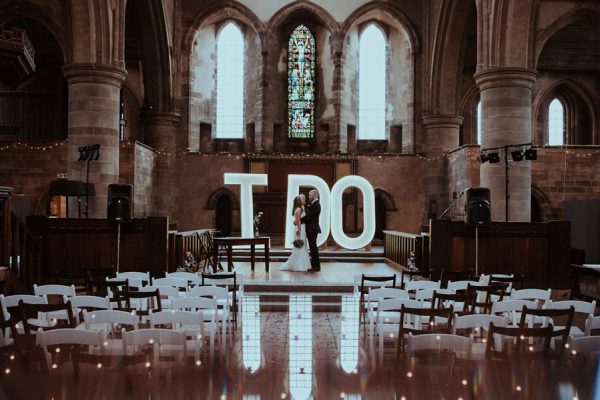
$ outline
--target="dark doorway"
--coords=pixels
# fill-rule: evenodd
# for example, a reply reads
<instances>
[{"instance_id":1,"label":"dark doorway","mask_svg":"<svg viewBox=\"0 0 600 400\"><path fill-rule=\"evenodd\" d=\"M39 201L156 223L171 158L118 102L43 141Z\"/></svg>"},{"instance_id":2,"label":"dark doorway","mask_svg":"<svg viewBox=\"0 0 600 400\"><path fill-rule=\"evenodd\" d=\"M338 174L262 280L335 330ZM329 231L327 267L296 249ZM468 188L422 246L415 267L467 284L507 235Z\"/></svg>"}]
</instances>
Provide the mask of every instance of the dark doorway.
<instances>
[{"instance_id":1,"label":"dark doorway","mask_svg":"<svg viewBox=\"0 0 600 400\"><path fill-rule=\"evenodd\" d=\"M542 221L539 204L536 198L532 194L531 199L531 222L542 222Z\"/></svg>"},{"instance_id":2,"label":"dark doorway","mask_svg":"<svg viewBox=\"0 0 600 400\"><path fill-rule=\"evenodd\" d=\"M383 240L383 232L386 228L386 214L387 210L386 207L385 202L380 196L376 196L375 201L375 208L376 226L374 239L378 239Z\"/></svg>"},{"instance_id":3,"label":"dark doorway","mask_svg":"<svg viewBox=\"0 0 600 400\"><path fill-rule=\"evenodd\" d=\"M226 196L222 196L217 200L215 209L216 217L215 219L216 223L216 228L225 236L230 236L232 228L232 205L230 199Z\"/></svg>"}]
</instances>

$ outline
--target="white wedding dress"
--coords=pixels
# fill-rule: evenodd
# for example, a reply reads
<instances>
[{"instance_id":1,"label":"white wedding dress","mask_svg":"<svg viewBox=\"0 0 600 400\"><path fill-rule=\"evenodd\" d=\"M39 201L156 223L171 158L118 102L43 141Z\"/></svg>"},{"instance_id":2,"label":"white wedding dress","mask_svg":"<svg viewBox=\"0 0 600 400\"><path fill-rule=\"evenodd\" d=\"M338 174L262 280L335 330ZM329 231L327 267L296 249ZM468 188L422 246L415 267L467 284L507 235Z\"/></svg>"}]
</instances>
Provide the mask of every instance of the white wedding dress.
<instances>
[{"instance_id":1,"label":"white wedding dress","mask_svg":"<svg viewBox=\"0 0 600 400\"><path fill-rule=\"evenodd\" d=\"M301 248L292 247L292 252L289 258L278 270L285 270L299 272L306 272L311 268L311 264L309 255L308 244L306 240L306 234L305 225L303 223L301 227L300 239L304 241L304 246ZM294 224L294 241L296 238L296 227ZM302 217L306 214L303 211L301 215ZM294 220L295 218L294 216L290 217Z\"/></svg>"}]
</instances>

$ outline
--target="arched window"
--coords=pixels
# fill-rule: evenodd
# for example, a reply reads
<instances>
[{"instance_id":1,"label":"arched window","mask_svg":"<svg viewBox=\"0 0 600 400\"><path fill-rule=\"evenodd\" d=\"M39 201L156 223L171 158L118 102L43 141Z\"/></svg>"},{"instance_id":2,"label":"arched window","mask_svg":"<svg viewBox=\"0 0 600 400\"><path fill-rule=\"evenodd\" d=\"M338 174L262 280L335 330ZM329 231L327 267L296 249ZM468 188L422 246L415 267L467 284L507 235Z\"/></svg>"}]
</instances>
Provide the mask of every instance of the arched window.
<instances>
[{"instance_id":1,"label":"arched window","mask_svg":"<svg viewBox=\"0 0 600 400\"><path fill-rule=\"evenodd\" d=\"M314 133L314 121L315 109L314 105L315 95L315 66L316 52L314 36L306 26L301 24L291 34L288 45L288 136L293 139L309 139L313 137Z\"/></svg>"},{"instance_id":2,"label":"arched window","mask_svg":"<svg viewBox=\"0 0 600 400\"><path fill-rule=\"evenodd\" d=\"M483 134L482 127L482 110L481 101L478 101L476 109L476 123L477 135L476 140L477 138L477 144L481 145L482 143L482 132Z\"/></svg>"},{"instance_id":3,"label":"arched window","mask_svg":"<svg viewBox=\"0 0 600 400\"><path fill-rule=\"evenodd\" d=\"M359 105L358 128L358 138L364 140L379 140L386 139L386 44L386 39L381 29L374 24L370 24L361 34L359 44Z\"/></svg>"},{"instance_id":4,"label":"arched window","mask_svg":"<svg viewBox=\"0 0 600 400\"><path fill-rule=\"evenodd\" d=\"M548 145L552 145L557 146L564 144L564 128L565 112L564 107L562 103L558 98L554 98L551 102L548 109Z\"/></svg>"},{"instance_id":5,"label":"arched window","mask_svg":"<svg viewBox=\"0 0 600 400\"><path fill-rule=\"evenodd\" d=\"M220 31L217 38L217 82L216 105L216 138L243 138L244 134L243 125L243 95L244 89L243 85L244 67L244 42L242 33L235 23L229 22Z\"/></svg>"}]
</instances>

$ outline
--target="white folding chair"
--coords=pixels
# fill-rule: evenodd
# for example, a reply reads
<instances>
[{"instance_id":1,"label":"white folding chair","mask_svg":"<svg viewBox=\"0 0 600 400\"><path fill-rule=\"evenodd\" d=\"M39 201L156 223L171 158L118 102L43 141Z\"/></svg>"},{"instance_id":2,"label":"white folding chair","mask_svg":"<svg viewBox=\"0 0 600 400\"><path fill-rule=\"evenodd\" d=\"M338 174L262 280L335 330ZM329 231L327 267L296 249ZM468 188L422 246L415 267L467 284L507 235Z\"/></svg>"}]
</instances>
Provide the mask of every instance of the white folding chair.
<instances>
[{"instance_id":1,"label":"white folding chair","mask_svg":"<svg viewBox=\"0 0 600 400\"><path fill-rule=\"evenodd\" d=\"M17 308L21 299L24 303L33 304L47 304L47 299L45 296L25 295L13 295L5 296L0 293L0 304L3 312L6 319L10 318L9 309ZM37 317L28 319L31 324L38 326L51 326L51 322L48 318L47 314L43 313L39 313ZM23 333L23 326L20 320L15 326L19 333ZM5 340L9 337L10 332L6 331L5 334Z\"/></svg>"},{"instance_id":2,"label":"white folding chair","mask_svg":"<svg viewBox=\"0 0 600 400\"><path fill-rule=\"evenodd\" d=\"M153 362L154 366L159 366L160 356L168 356L172 357L179 363L183 364L187 350L187 344L185 332L176 330L151 328L123 332L123 350L125 355L138 355L146 346L150 346L153 350Z\"/></svg>"},{"instance_id":3,"label":"white folding chair","mask_svg":"<svg viewBox=\"0 0 600 400\"><path fill-rule=\"evenodd\" d=\"M526 306L531 309L538 309L539 305L538 300L504 300L502 301L497 301L492 304L491 314L496 315L503 315L507 317L510 325L518 325L520 321L522 306Z\"/></svg>"},{"instance_id":4,"label":"white folding chair","mask_svg":"<svg viewBox=\"0 0 600 400\"><path fill-rule=\"evenodd\" d=\"M188 295L191 297L210 297L216 299L218 307L217 314L217 320L222 322L222 335L224 341L226 337L226 332L228 323L231 322L231 316L230 312L231 306L230 298L228 289L226 287L214 286L197 286L199 287L190 288ZM226 345L225 340L222 345Z\"/></svg>"},{"instance_id":5,"label":"white folding chair","mask_svg":"<svg viewBox=\"0 0 600 400\"><path fill-rule=\"evenodd\" d=\"M181 291L187 291L188 285L188 279L183 279L171 277L166 278L157 278L153 280L152 285L155 286L168 286L177 288Z\"/></svg>"},{"instance_id":6,"label":"white folding chair","mask_svg":"<svg viewBox=\"0 0 600 400\"><path fill-rule=\"evenodd\" d=\"M567 309L572 306L573 306L575 310L575 314L583 314L587 320L588 316L593 316L595 311L596 305L596 301L589 302L578 300L571 300L555 301L549 300L546 304L544 308L551 309ZM584 336L584 331L579 327L574 324L571 327L569 336L572 338L576 338ZM565 328L560 326L554 326L555 330L559 330Z\"/></svg>"},{"instance_id":7,"label":"white folding chair","mask_svg":"<svg viewBox=\"0 0 600 400\"><path fill-rule=\"evenodd\" d=\"M139 272L131 271L129 272L117 273L115 278L110 278L113 280L121 280L128 279L130 287L135 287L139 288L147 285L151 285L152 281L149 272Z\"/></svg>"},{"instance_id":8,"label":"white folding chair","mask_svg":"<svg viewBox=\"0 0 600 400\"><path fill-rule=\"evenodd\" d=\"M447 283L447 289L455 292L461 290L466 291L469 284L474 285L480 284L480 282L478 281L466 280L462 280L458 281L452 281Z\"/></svg>"},{"instance_id":9,"label":"white folding chair","mask_svg":"<svg viewBox=\"0 0 600 400\"><path fill-rule=\"evenodd\" d=\"M600 316L595 317L591 315L590 314L586 320L584 336L591 336L592 331L600 329Z\"/></svg>"},{"instance_id":10,"label":"white folding chair","mask_svg":"<svg viewBox=\"0 0 600 400\"><path fill-rule=\"evenodd\" d=\"M119 330L116 328L125 325L132 327L134 330L138 329L139 320L133 311L132 313L118 310L105 310L91 311L83 310L83 316L86 330L98 330L103 332L105 337L105 350L111 354L121 355L123 350L122 338L118 338Z\"/></svg>"},{"instance_id":11,"label":"white folding chair","mask_svg":"<svg viewBox=\"0 0 600 400\"><path fill-rule=\"evenodd\" d=\"M547 290L541 289L530 288L526 289L522 289L518 290L513 289L510 293L510 300L537 300L541 303L550 300L551 293L551 289L545 289Z\"/></svg>"},{"instance_id":12,"label":"white folding chair","mask_svg":"<svg viewBox=\"0 0 600 400\"><path fill-rule=\"evenodd\" d=\"M38 286L37 284L33 284L34 292L35 296L47 296L51 295L73 297L76 295L75 288L74 284L69 286L65 285L51 284Z\"/></svg>"},{"instance_id":13,"label":"white folding chair","mask_svg":"<svg viewBox=\"0 0 600 400\"><path fill-rule=\"evenodd\" d=\"M172 278L183 279L187 281L188 282L188 286L193 285L200 285L201 283L201 278L197 273L189 272L177 271L179 272L174 272L170 273L166 272L165 275L166 278Z\"/></svg>"},{"instance_id":14,"label":"white folding chair","mask_svg":"<svg viewBox=\"0 0 600 400\"><path fill-rule=\"evenodd\" d=\"M412 280L405 283L405 290L411 292L409 291L414 291L426 289L439 289L441 286L441 281L416 280Z\"/></svg>"},{"instance_id":15,"label":"white folding chair","mask_svg":"<svg viewBox=\"0 0 600 400\"><path fill-rule=\"evenodd\" d=\"M582 354L595 355L597 358L600 353L600 336L584 336L576 338L569 338L569 348L572 355Z\"/></svg>"},{"instance_id":16,"label":"white folding chair","mask_svg":"<svg viewBox=\"0 0 600 400\"><path fill-rule=\"evenodd\" d=\"M409 299L409 295L408 291L396 288L387 288L383 287L379 288L375 288L369 287L368 293L365 297L365 301L367 316L367 320L369 328L369 334L373 336L373 329L376 317L377 307L378 302L383 299Z\"/></svg>"},{"instance_id":17,"label":"white folding chair","mask_svg":"<svg viewBox=\"0 0 600 400\"><path fill-rule=\"evenodd\" d=\"M384 299L379 301L377 309L376 320L376 326L378 337L378 347L380 360L383 360L384 342L384 337L396 338L399 331L400 311L402 306L413 308L422 308L422 303L419 301L411 299ZM371 335L371 349L373 346L372 342L374 335Z\"/></svg>"},{"instance_id":18,"label":"white folding chair","mask_svg":"<svg viewBox=\"0 0 600 400\"><path fill-rule=\"evenodd\" d=\"M186 333L187 347L188 350L192 349L194 353L194 360L197 361L200 359L200 351L203 347L204 339L204 324L202 311L195 311L170 310L153 313L151 312L149 318L151 328L163 327L168 324L172 329L182 331ZM210 358L213 359L214 349L214 333L211 337L212 341L210 344Z\"/></svg>"},{"instance_id":19,"label":"white folding chair","mask_svg":"<svg viewBox=\"0 0 600 400\"><path fill-rule=\"evenodd\" d=\"M37 344L43 348L48 368L51 368L53 363L52 354L48 348L49 346L74 345L88 346L88 350L85 354L105 356L104 336L101 331L77 329L72 328L58 329L44 331L40 328L36 336Z\"/></svg>"},{"instance_id":20,"label":"white folding chair","mask_svg":"<svg viewBox=\"0 0 600 400\"><path fill-rule=\"evenodd\" d=\"M89 311L98 310L110 310L110 300L108 296L104 297L83 295L85 296L75 296L70 298L69 300L73 309L73 313L78 323L78 324L82 324L83 319L81 314L84 309Z\"/></svg>"},{"instance_id":21,"label":"white folding chair","mask_svg":"<svg viewBox=\"0 0 600 400\"><path fill-rule=\"evenodd\" d=\"M202 331L200 332L203 338L208 336L210 341L210 348L212 353L214 350L215 337L218 331L218 325L217 321L218 315L218 307L216 299L204 297L188 297L184 298L174 299L173 310L184 310L192 312L200 313L202 321ZM225 342L224 332L222 329L221 344L223 346Z\"/></svg>"},{"instance_id":22,"label":"white folding chair","mask_svg":"<svg viewBox=\"0 0 600 400\"><path fill-rule=\"evenodd\" d=\"M139 289L140 292L152 292L158 290L160 295L161 309L172 309L173 301L181 296L185 296L185 292L180 292L178 288L173 286L167 286L155 285L153 281L153 285L149 286L145 286Z\"/></svg>"}]
</instances>

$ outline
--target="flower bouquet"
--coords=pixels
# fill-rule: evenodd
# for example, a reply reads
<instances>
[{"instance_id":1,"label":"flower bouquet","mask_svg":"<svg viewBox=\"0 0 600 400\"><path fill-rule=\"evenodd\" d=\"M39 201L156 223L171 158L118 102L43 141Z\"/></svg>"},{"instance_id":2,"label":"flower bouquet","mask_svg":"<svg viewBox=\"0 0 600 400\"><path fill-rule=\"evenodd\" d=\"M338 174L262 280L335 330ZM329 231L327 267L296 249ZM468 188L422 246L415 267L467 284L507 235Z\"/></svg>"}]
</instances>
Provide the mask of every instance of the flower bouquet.
<instances>
[{"instance_id":1,"label":"flower bouquet","mask_svg":"<svg viewBox=\"0 0 600 400\"><path fill-rule=\"evenodd\" d=\"M297 239L293 241L293 246L296 248L302 248L304 246L305 242L305 241L301 239Z\"/></svg>"}]
</instances>

